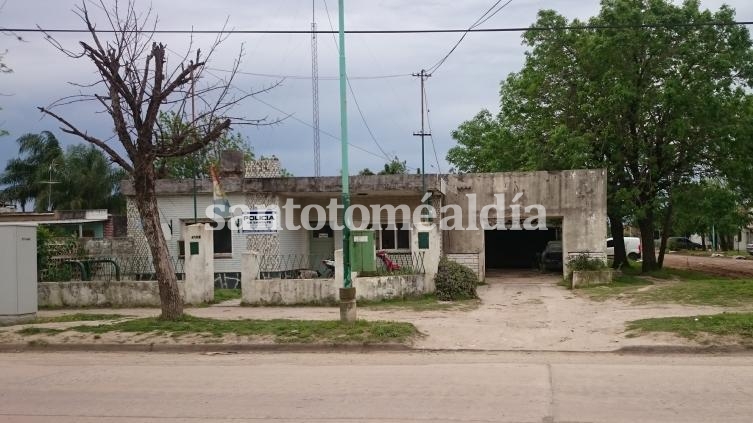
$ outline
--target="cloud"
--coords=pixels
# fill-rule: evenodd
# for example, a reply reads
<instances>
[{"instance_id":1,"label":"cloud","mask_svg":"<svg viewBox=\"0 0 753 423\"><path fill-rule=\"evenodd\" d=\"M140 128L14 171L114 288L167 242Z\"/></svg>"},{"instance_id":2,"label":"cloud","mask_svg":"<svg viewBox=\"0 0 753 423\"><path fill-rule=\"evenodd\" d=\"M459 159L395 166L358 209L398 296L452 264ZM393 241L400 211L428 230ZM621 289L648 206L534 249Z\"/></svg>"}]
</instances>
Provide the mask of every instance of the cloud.
<instances>
[{"instance_id":1,"label":"cloud","mask_svg":"<svg viewBox=\"0 0 753 423\"><path fill-rule=\"evenodd\" d=\"M411 134L420 128L419 80L406 75L436 63L457 40L458 34L406 34L398 35L352 35L347 38L348 73L353 77L375 75L404 74L401 78L350 81L371 130L388 156L397 155L415 169L420 166L420 141ZM449 167L443 158L453 143L449 134L463 121L472 117L482 108L498 109L499 82L522 65L524 50L519 33L470 34L442 68L427 83L432 129L442 170ZM66 83L91 81L94 69L84 60L71 60L58 53L38 34L28 34L23 44L5 38L6 60L15 73L0 76L0 92L14 94L10 97L0 97L0 122L12 135L0 139L0 166L16 154L15 138L25 133L52 129L65 145L80 142L60 132L51 118L41 120L35 106L46 105L60 97L76 93L77 89ZM311 19L311 1L261 1L219 0L208 2L181 2L178 8L174 0L151 1L161 29L218 29L227 21L235 29L309 29ZM443 0L427 1L381 0L346 2L346 25L353 29L455 28L467 27L493 3L488 0ZM310 74L310 39L308 35L231 35L210 65L214 68L229 68L243 43L246 52L242 69L249 72L306 76ZM238 129L249 138L257 154L279 156L284 166L300 177L313 174L312 128L290 118L275 126ZM7 3L0 15L0 27L80 27L80 20L71 12L78 2L55 0L30 0ZM516 0L484 26L529 26L541 8L554 8L570 18L586 18L598 12L599 0ZM281 86L259 98L308 123L312 121L311 80L286 79ZM372 140L351 98L349 102L350 142L370 152L351 148L351 170L380 168L386 159ZM338 82L324 79L320 83L321 128L339 138ZM107 138L113 131L106 115L92 113L86 106L76 105L64 111L89 132ZM331 77L338 75L336 46L330 35L322 34L318 39L320 76ZM322 174L333 175L339 171L340 153L338 140L325 134L321 136ZM250 98L234 112L252 118L268 116L271 120L286 115ZM276 79L243 75L235 83L244 90L259 89ZM189 43L187 35L167 35L158 37L173 50L183 52ZM727 1L737 9L739 19L753 20L753 4L743 0ZM315 0L319 29L330 29L322 0ZM73 48L81 35L60 35L60 39ZM212 36L196 36L195 46L209 46ZM427 165L437 166L431 146L427 144ZM336 24L336 0L328 0L332 21ZM723 1L707 0L702 5L716 10Z\"/></svg>"}]
</instances>

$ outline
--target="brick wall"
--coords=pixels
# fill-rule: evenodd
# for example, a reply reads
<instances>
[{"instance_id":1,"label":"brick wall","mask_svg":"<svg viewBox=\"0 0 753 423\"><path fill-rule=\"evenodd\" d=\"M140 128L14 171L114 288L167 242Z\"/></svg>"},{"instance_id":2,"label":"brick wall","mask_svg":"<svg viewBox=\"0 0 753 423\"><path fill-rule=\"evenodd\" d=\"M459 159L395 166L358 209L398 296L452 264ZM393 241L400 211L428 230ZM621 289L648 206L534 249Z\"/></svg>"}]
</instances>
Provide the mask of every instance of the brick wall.
<instances>
[{"instance_id":1,"label":"brick wall","mask_svg":"<svg viewBox=\"0 0 753 423\"><path fill-rule=\"evenodd\" d=\"M469 268L478 276L480 275L480 263L479 254L475 253L465 253L461 254L447 254L448 259L463 265Z\"/></svg>"}]
</instances>

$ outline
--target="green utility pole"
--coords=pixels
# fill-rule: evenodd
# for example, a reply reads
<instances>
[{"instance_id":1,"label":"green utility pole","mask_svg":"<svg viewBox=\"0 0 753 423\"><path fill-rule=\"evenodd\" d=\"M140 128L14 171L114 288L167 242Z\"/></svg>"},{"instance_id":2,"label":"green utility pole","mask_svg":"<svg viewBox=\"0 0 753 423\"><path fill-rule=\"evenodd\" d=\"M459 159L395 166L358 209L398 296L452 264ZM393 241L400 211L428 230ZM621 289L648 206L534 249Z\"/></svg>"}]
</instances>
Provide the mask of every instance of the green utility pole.
<instances>
[{"instance_id":1,"label":"green utility pole","mask_svg":"<svg viewBox=\"0 0 753 423\"><path fill-rule=\"evenodd\" d=\"M339 71L340 93L341 131L341 143L342 157L341 167L342 189L342 199L344 214L350 206L349 177L348 140L347 111L347 79L345 53L344 6L344 0L339 0ZM350 249L350 229L347 221L344 221L343 240L344 288L352 288L352 283Z\"/></svg>"}]
</instances>

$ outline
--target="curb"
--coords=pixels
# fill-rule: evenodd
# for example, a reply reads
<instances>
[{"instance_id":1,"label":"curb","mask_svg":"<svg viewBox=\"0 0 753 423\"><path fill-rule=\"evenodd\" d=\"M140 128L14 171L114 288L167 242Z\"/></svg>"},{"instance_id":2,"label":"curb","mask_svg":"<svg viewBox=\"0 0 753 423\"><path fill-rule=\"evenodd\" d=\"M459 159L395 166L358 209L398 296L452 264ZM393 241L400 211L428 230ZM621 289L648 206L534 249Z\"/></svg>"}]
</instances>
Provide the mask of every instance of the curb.
<instances>
[{"instance_id":1,"label":"curb","mask_svg":"<svg viewBox=\"0 0 753 423\"><path fill-rule=\"evenodd\" d=\"M389 352L405 352L416 351L412 347L399 344L182 344L38 344L0 344L0 353L37 352L148 352L159 353L209 353L213 352L222 353L262 352L315 353L339 352L350 353Z\"/></svg>"},{"instance_id":2,"label":"curb","mask_svg":"<svg viewBox=\"0 0 753 423\"><path fill-rule=\"evenodd\" d=\"M513 349L457 349L435 348L418 348L401 344L0 344L0 353L41 352L96 352L171 353L271 353L275 352L288 353L377 353L381 352L412 353L506 353L533 354L538 353L551 354L555 353L581 355L597 354L632 355L753 355L753 346L674 346L670 345L652 346L629 346L611 350L584 351L580 350L535 350Z\"/></svg>"}]
</instances>

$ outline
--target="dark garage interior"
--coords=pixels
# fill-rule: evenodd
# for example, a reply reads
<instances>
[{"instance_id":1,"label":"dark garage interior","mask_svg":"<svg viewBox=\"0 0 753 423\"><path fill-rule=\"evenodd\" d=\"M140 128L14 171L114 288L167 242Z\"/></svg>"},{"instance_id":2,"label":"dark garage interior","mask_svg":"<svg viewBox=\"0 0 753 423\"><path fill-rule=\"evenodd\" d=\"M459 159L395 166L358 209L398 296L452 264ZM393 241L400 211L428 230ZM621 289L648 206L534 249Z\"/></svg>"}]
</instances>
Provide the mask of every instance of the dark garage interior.
<instances>
[{"instance_id":1,"label":"dark garage interior","mask_svg":"<svg viewBox=\"0 0 753 423\"><path fill-rule=\"evenodd\" d=\"M543 251L548 241L560 239L561 228L548 224L548 230L485 230L485 264L487 269L528 269L537 267L537 255Z\"/></svg>"}]
</instances>

